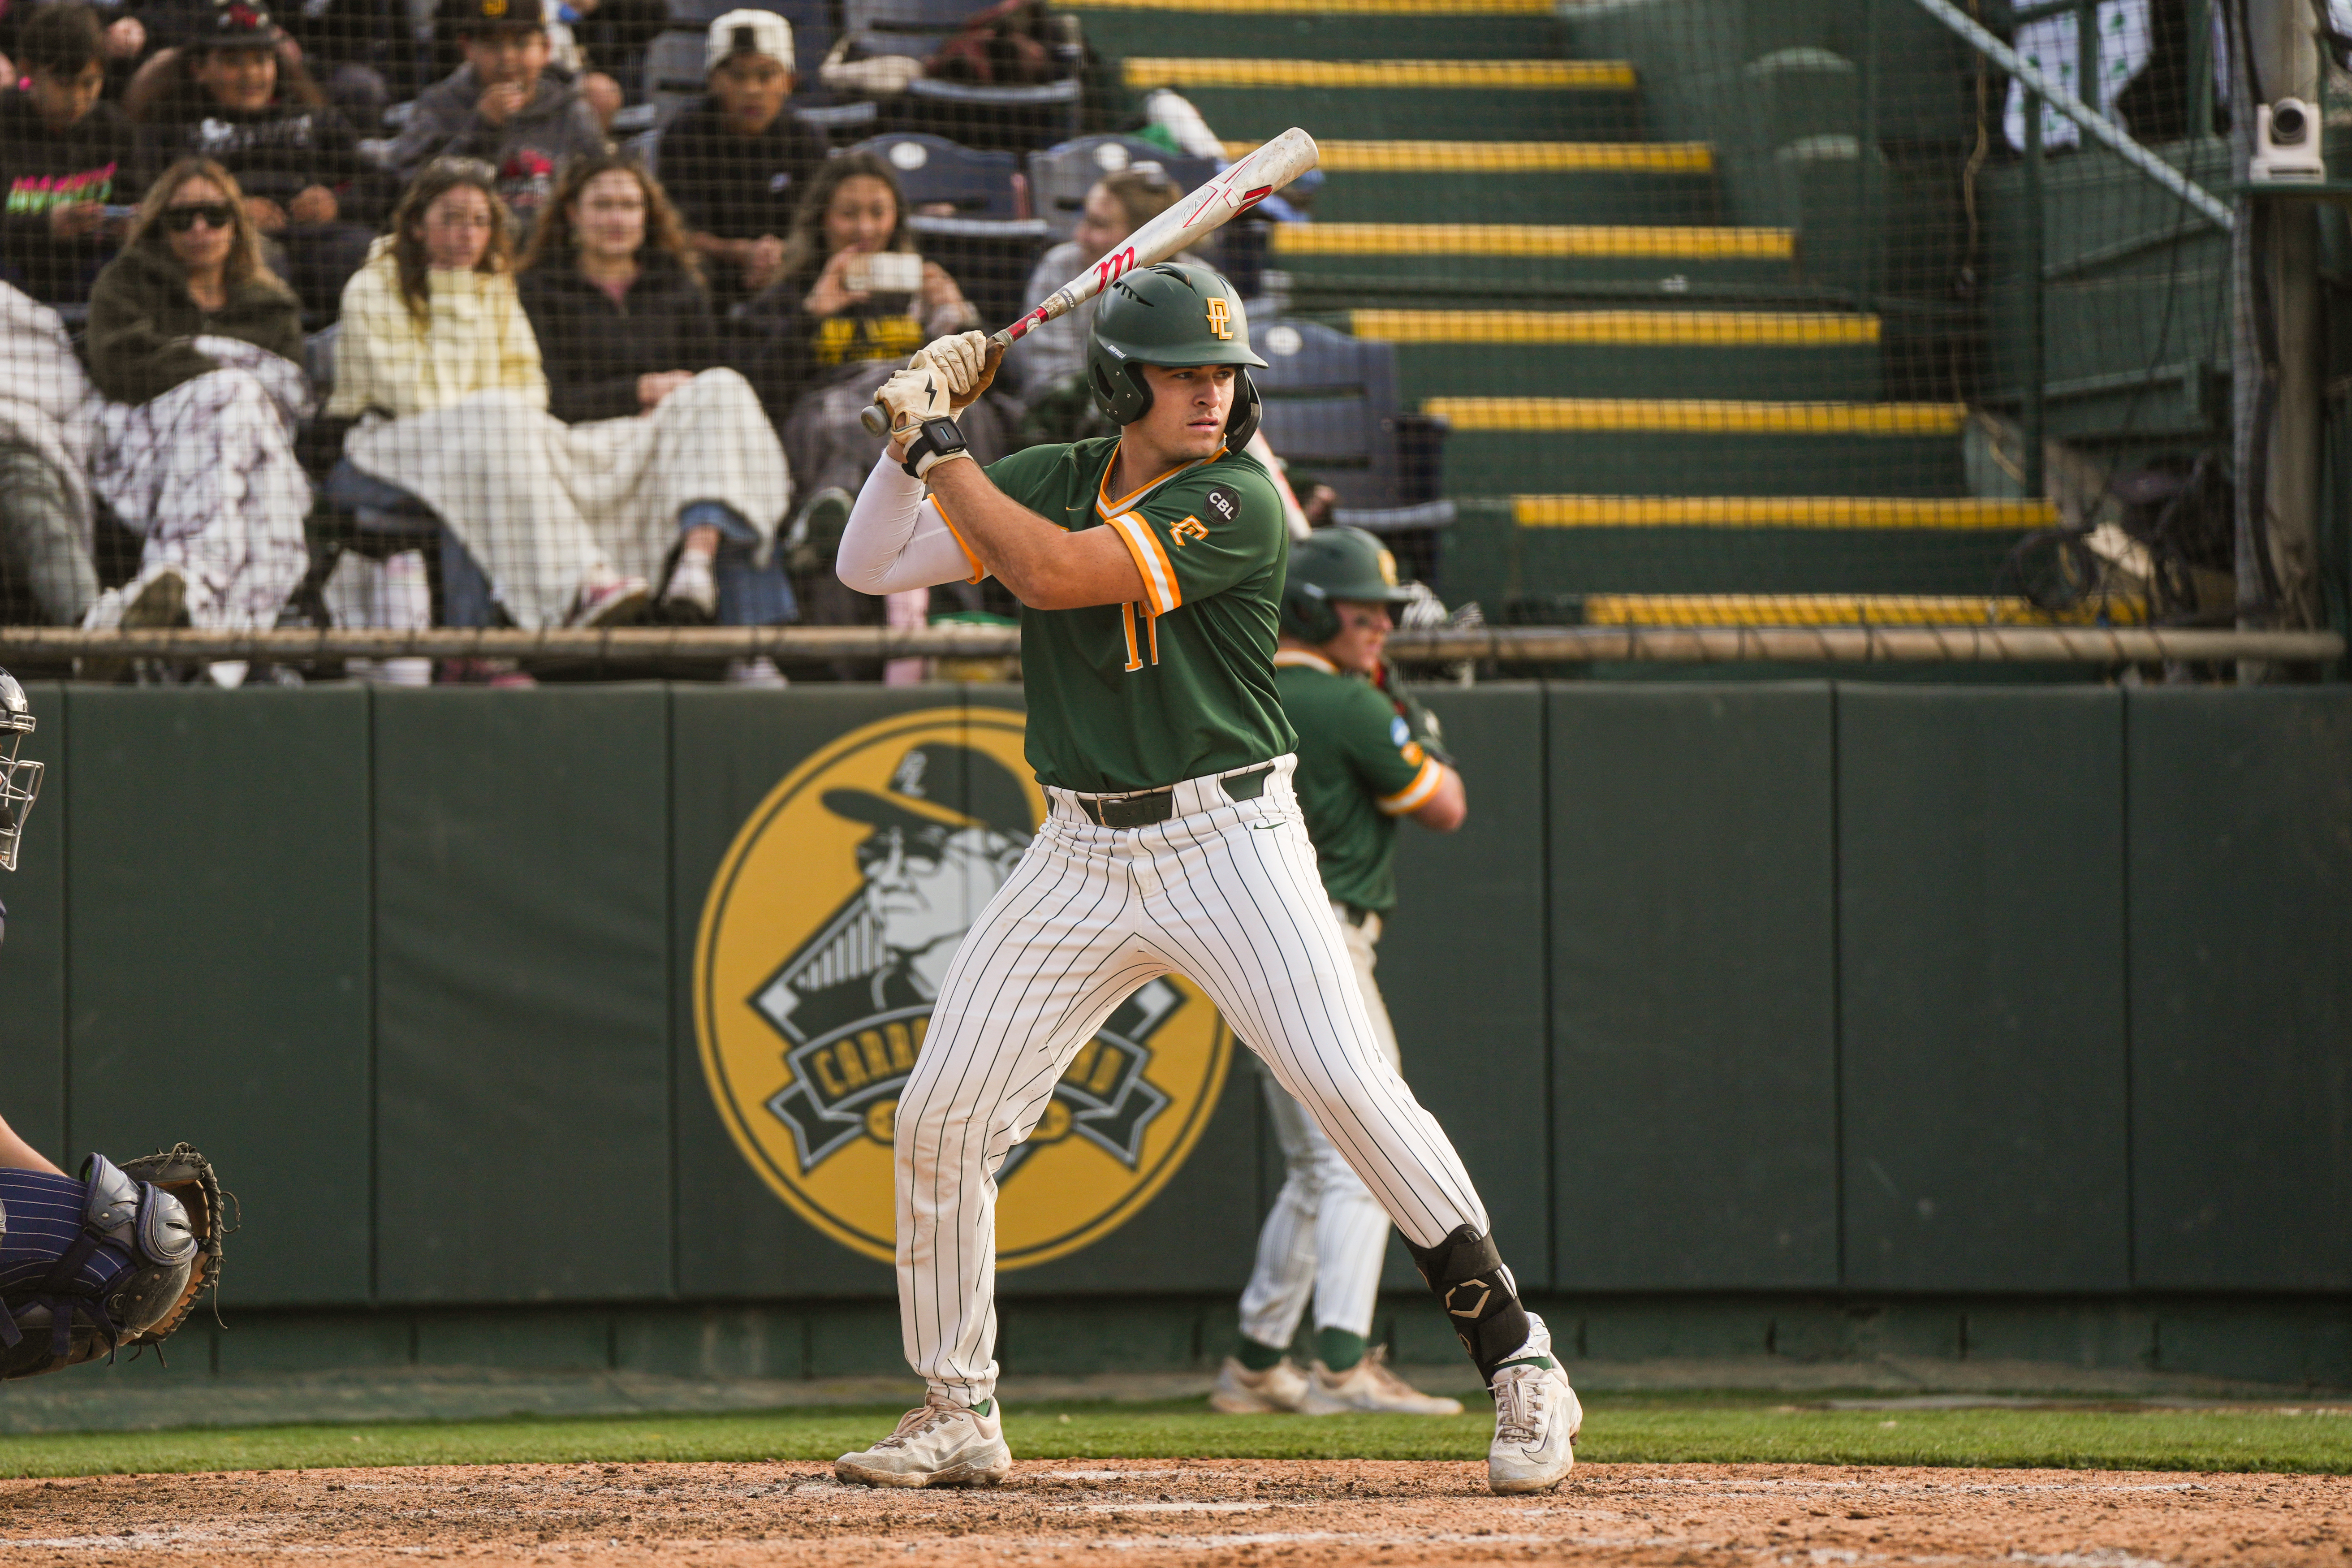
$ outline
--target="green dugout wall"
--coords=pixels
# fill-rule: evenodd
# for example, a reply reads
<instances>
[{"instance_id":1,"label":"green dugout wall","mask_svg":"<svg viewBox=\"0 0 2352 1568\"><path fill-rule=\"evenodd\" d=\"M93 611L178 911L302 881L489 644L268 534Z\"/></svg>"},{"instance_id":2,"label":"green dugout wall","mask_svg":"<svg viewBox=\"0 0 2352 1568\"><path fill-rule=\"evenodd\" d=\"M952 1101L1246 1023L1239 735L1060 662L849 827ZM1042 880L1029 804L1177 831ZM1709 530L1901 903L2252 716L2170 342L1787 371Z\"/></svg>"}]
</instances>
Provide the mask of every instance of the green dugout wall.
<instances>
[{"instance_id":1,"label":"green dugout wall","mask_svg":"<svg viewBox=\"0 0 2352 1568\"><path fill-rule=\"evenodd\" d=\"M1574 1323L1579 1353L2020 1353L2352 1383L2352 694L2337 688L2254 691L1574 684L1433 691L1471 784L1471 825L1448 839L1408 830L1381 973L1415 1087L1461 1144L1522 1282ZM778 1200L731 1142L703 1082L688 983L706 892L740 825L785 773L851 730L910 709L1017 709L1017 689L200 690L45 687L32 692L49 781L14 878L0 969L0 1078L7 1117L42 1147L135 1152L184 1135L218 1155L245 1206L211 1363L226 1368L419 1359L790 1373L894 1365L889 1268L828 1239ZM1087 1248L1003 1279L1008 1365L1183 1364L1219 1353L1280 1168L1248 1062L1237 1060L1189 1158L1137 1216ZM1442 1327L1399 1297L1400 1351L1442 1356Z\"/></svg>"}]
</instances>

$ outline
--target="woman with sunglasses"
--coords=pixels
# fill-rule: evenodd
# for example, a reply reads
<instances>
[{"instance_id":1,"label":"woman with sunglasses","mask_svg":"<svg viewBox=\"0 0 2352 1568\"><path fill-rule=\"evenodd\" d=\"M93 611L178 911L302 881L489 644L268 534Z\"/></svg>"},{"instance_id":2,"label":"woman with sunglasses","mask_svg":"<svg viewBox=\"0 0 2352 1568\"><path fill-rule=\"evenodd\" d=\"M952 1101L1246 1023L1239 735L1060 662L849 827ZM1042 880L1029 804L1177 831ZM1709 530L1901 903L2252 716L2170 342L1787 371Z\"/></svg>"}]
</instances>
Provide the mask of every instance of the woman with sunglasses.
<instances>
[{"instance_id":1,"label":"woman with sunglasses","mask_svg":"<svg viewBox=\"0 0 2352 1568\"><path fill-rule=\"evenodd\" d=\"M144 197L123 252L101 272L92 290L86 353L93 380L106 398L91 467L93 484L127 527L145 538L140 578L127 589L101 595L85 625L121 625L126 605L139 607L134 625L171 621L180 608L197 627L269 627L308 567L303 523L312 494L294 450L295 424L311 410L299 305L290 290L267 269L236 178L209 159L185 159L162 173Z\"/></svg>"}]
</instances>

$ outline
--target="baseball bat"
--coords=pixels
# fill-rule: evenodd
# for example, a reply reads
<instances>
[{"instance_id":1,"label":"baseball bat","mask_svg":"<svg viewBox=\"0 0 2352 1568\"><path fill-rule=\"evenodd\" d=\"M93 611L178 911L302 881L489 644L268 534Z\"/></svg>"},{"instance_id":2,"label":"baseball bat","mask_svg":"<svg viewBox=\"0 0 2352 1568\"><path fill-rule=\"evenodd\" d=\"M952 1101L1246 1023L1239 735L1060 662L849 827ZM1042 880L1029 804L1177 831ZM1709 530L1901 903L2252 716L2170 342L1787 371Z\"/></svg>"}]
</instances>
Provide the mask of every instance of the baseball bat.
<instances>
[{"instance_id":1,"label":"baseball bat","mask_svg":"<svg viewBox=\"0 0 2352 1568\"><path fill-rule=\"evenodd\" d=\"M991 335L990 342L1006 348L1037 327L1075 309L1129 271L1159 263L1179 254L1317 165L1318 152L1313 140L1303 129L1292 128L1251 152L1146 224L1014 322ZM889 415L877 404L861 412L861 422L870 434L883 437L889 430Z\"/></svg>"}]
</instances>

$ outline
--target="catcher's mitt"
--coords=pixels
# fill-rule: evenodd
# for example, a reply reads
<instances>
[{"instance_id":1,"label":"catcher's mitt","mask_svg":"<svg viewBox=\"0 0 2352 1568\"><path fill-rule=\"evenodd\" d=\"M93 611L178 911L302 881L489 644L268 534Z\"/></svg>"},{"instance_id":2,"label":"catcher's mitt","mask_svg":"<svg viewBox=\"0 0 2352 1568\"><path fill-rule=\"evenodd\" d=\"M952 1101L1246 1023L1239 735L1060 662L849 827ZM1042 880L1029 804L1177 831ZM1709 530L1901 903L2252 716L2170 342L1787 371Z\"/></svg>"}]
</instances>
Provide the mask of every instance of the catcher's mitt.
<instances>
[{"instance_id":1,"label":"catcher's mitt","mask_svg":"<svg viewBox=\"0 0 2352 1568\"><path fill-rule=\"evenodd\" d=\"M189 1227L197 1240L197 1258L177 1299L148 1328L121 1341L123 1346L160 1343L175 1331L192 1311L200 1294L216 1280L221 1268L226 1222L222 1190L213 1163L193 1146L182 1142L170 1150L124 1162L121 1169L135 1181L148 1183L178 1199L186 1211Z\"/></svg>"}]
</instances>

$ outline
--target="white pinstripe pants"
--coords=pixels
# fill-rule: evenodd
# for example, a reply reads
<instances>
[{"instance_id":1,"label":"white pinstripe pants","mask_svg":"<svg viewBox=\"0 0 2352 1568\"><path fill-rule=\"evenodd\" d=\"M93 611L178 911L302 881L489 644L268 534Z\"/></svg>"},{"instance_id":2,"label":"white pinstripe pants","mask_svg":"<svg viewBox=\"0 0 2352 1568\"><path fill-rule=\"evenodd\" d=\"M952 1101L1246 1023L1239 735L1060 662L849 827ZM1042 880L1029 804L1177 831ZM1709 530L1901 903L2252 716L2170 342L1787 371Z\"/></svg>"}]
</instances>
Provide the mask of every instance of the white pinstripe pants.
<instances>
[{"instance_id":1,"label":"white pinstripe pants","mask_svg":"<svg viewBox=\"0 0 2352 1568\"><path fill-rule=\"evenodd\" d=\"M994 1174L1010 1150L1031 1134L1073 1055L1129 994L1152 978L1176 972L1196 983L1301 1104L1408 1238L1426 1247L1465 1224L1483 1235L1488 1218L1451 1142L1386 1059L1367 1014L1342 935L1322 887L1290 780L1296 759L1282 758L1256 800L1231 802L1213 778L1178 784L1171 820L1145 829L1097 827L1062 791L1022 861L961 944L943 983L924 1047L900 1100L896 1122L897 1258L905 1353L935 1394L966 1405L992 1396L994 1384Z\"/></svg>"},{"instance_id":2,"label":"white pinstripe pants","mask_svg":"<svg viewBox=\"0 0 2352 1568\"><path fill-rule=\"evenodd\" d=\"M1286 1181L1261 1229L1254 1271L1239 1304L1240 1331L1261 1344L1286 1350L1311 1298L1316 1329L1337 1329L1369 1335L1390 1228L1387 1213L1303 1108L1268 1074L1263 1074L1265 1098L1286 1163ZM1341 924L1340 930L1376 1040L1391 1067L1401 1068L1400 1051L1374 973L1381 916L1369 913L1361 925Z\"/></svg>"}]
</instances>

